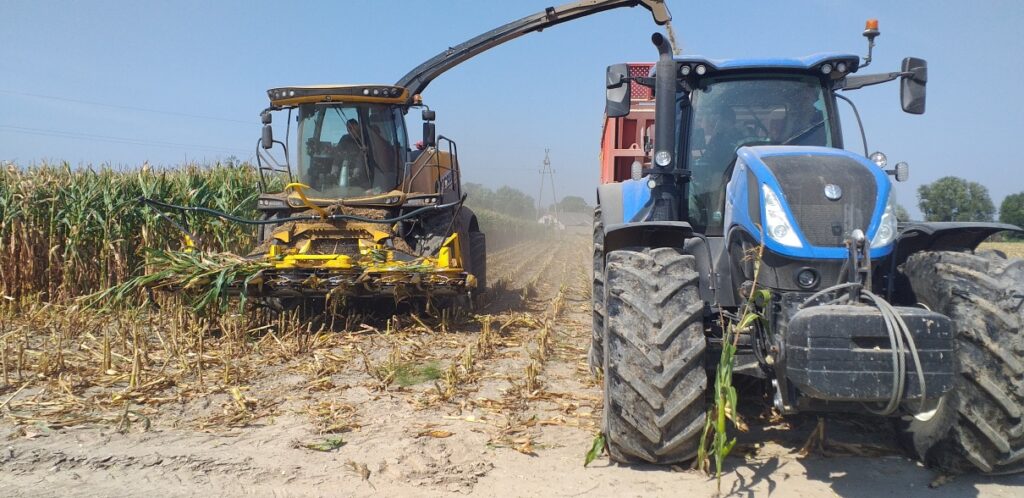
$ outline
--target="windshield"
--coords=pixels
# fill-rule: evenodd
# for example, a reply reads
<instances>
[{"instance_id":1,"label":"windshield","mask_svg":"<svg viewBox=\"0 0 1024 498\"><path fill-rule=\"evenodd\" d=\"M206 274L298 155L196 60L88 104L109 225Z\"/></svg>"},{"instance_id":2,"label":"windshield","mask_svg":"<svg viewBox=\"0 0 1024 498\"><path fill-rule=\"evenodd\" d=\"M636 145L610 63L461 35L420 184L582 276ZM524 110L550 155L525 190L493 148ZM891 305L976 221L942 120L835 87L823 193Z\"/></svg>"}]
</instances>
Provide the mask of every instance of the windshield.
<instances>
[{"instance_id":1,"label":"windshield","mask_svg":"<svg viewBox=\"0 0 1024 498\"><path fill-rule=\"evenodd\" d=\"M396 188L400 182L399 176L404 159L406 136L401 113L391 106L375 104L310 104L299 107L299 137L298 172L300 180L326 197L343 198L380 194Z\"/></svg>"},{"instance_id":2,"label":"windshield","mask_svg":"<svg viewBox=\"0 0 1024 498\"><path fill-rule=\"evenodd\" d=\"M804 145L833 146L833 134L824 92L819 78L803 75L753 76L709 79L691 94L692 120L689 129L689 162L692 175L690 190L690 213L691 223L709 235L722 235L725 187L731 176L737 149L745 145Z\"/></svg>"}]
</instances>

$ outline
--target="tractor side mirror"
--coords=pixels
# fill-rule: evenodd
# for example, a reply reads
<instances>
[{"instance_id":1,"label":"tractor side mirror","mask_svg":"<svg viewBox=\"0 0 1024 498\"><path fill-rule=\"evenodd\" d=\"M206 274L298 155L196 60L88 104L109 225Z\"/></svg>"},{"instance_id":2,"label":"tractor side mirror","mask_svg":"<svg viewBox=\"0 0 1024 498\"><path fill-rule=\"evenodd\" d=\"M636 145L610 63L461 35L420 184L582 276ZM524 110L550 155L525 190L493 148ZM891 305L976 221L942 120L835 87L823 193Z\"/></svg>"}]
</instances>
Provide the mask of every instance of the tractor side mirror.
<instances>
[{"instance_id":1,"label":"tractor side mirror","mask_svg":"<svg viewBox=\"0 0 1024 498\"><path fill-rule=\"evenodd\" d=\"M925 112L927 73L927 65L926 60L912 57L906 57L902 63L902 71L904 74L901 78L901 87L900 91L902 108L905 112L913 114L922 114Z\"/></svg>"},{"instance_id":2,"label":"tractor side mirror","mask_svg":"<svg viewBox=\"0 0 1024 498\"><path fill-rule=\"evenodd\" d=\"M261 115L261 120L262 124L266 125L272 123L272 117L270 113L266 111L264 111Z\"/></svg>"},{"instance_id":3,"label":"tractor side mirror","mask_svg":"<svg viewBox=\"0 0 1024 498\"><path fill-rule=\"evenodd\" d=\"M900 162L895 165L895 167L893 171L893 175L897 182L906 182L909 178L909 165L905 162Z\"/></svg>"},{"instance_id":4,"label":"tractor side mirror","mask_svg":"<svg viewBox=\"0 0 1024 498\"><path fill-rule=\"evenodd\" d=\"M425 121L433 121L436 119L436 115L435 111L428 109L424 109L422 112L422 120Z\"/></svg>"},{"instance_id":5,"label":"tractor side mirror","mask_svg":"<svg viewBox=\"0 0 1024 498\"><path fill-rule=\"evenodd\" d=\"M268 150L272 148L274 143L273 137L272 126L269 124L264 124L262 131L261 143L263 148Z\"/></svg>"},{"instance_id":6,"label":"tractor side mirror","mask_svg":"<svg viewBox=\"0 0 1024 498\"><path fill-rule=\"evenodd\" d=\"M627 64L615 64L608 67L606 73L606 105L605 114L609 117L622 117L629 114L631 103L631 87L628 77L628 68Z\"/></svg>"}]
</instances>

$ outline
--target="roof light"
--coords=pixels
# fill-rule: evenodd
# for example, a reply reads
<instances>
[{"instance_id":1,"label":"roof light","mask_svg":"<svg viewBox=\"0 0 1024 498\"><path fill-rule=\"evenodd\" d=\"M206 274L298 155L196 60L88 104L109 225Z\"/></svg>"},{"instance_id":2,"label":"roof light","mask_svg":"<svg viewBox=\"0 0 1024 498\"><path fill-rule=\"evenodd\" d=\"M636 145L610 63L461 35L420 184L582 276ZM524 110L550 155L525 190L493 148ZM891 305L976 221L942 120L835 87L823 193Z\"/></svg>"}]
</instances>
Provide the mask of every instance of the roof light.
<instances>
[{"instance_id":1,"label":"roof light","mask_svg":"<svg viewBox=\"0 0 1024 498\"><path fill-rule=\"evenodd\" d=\"M824 63L820 68L821 72L826 75L830 74L832 72L833 66L828 63Z\"/></svg>"},{"instance_id":2,"label":"roof light","mask_svg":"<svg viewBox=\"0 0 1024 498\"><path fill-rule=\"evenodd\" d=\"M844 62L838 62L836 65L836 70L840 72L841 73L845 73L847 70L847 64Z\"/></svg>"},{"instance_id":3,"label":"roof light","mask_svg":"<svg viewBox=\"0 0 1024 498\"><path fill-rule=\"evenodd\" d=\"M697 75L702 76L706 73L707 69L703 64L701 64L696 66L695 71Z\"/></svg>"},{"instance_id":4,"label":"roof light","mask_svg":"<svg viewBox=\"0 0 1024 498\"><path fill-rule=\"evenodd\" d=\"M363 89L363 95L366 96L370 95L370 90L368 89Z\"/></svg>"},{"instance_id":5,"label":"roof light","mask_svg":"<svg viewBox=\"0 0 1024 498\"><path fill-rule=\"evenodd\" d=\"M865 26L865 30L873 30L877 31L879 28L879 23L878 19L867 19Z\"/></svg>"},{"instance_id":6,"label":"roof light","mask_svg":"<svg viewBox=\"0 0 1024 498\"><path fill-rule=\"evenodd\" d=\"M681 65L680 69L680 73L682 76L686 76L690 74L691 72L691 66L687 65L683 64L685 65Z\"/></svg>"}]
</instances>

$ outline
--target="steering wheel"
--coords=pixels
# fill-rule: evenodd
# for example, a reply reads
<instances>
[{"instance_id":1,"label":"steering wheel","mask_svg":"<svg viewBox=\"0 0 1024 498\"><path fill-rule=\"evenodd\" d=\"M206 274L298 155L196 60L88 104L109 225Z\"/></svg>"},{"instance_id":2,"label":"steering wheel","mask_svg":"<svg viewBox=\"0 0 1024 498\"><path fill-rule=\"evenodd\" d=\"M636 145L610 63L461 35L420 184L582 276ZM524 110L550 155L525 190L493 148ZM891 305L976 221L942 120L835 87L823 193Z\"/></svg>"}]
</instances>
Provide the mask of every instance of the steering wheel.
<instances>
[{"instance_id":1,"label":"steering wheel","mask_svg":"<svg viewBox=\"0 0 1024 498\"><path fill-rule=\"evenodd\" d=\"M781 145L789 145L793 142L797 140L805 137L818 128L825 124L826 120L822 119L822 120L816 122L796 134L788 139L782 142Z\"/></svg>"}]
</instances>

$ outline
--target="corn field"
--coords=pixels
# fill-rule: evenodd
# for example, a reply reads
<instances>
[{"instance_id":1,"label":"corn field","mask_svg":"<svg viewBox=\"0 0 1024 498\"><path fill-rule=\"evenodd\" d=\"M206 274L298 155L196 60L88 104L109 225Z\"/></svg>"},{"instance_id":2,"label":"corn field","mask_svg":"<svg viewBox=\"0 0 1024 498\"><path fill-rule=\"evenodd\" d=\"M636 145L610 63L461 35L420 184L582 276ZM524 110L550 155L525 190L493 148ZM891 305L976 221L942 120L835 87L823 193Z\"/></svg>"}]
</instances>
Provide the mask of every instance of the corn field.
<instances>
[{"instance_id":1,"label":"corn field","mask_svg":"<svg viewBox=\"0 0 1024 498\"><path fill-rule=\"evenodd\" d=\"M0 174L0 294L18 302L26 298L48 302L64 302L72 298L110 287L142 273L146 248L167 249L180 247L182 238L177 228L137 201L141 195L171 203L209 207L244 217L254 217L258 189L257 174L252 167L202 166L191 165L171 170L148 168L126 170L82 168L72 169L67 163L20 168L10 164ZM204 250L245 251L252 243L254 232L251 227L225 222L211 216L168 214L200 238Z\"/></svg>"}]
</instances>

